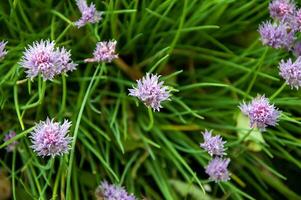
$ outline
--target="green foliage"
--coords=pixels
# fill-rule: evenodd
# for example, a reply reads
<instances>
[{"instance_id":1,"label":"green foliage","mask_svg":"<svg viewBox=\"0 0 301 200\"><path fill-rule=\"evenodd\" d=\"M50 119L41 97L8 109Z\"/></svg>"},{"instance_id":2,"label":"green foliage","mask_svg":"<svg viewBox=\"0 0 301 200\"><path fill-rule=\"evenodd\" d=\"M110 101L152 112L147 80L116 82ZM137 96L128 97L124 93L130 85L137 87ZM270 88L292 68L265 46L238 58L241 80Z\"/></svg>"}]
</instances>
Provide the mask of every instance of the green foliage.
<instances>
[{"instance_id":1,"label":"green foliage","mask_svg":"<svg viewBox=\"0 0 301 200\"><path fill-rule=\"evenodd\" d=\"M268 1L248 0L118 0L95 1L97 8L104 11L104 19L96 25L88 25L78 30L73 23L80 15L74 0L5 0L0 2L0 39L8 40L8 55L0 64L0 129L4 133L11 129L17 131L18 150L12 153L6 153L5 148L12 140L1 144L1 169L11 181L12 198L25 200L38 199L55 199L82 200L93 199L94 192L100 181L105 179L113 183L125 186L127 190L142 198L174 200L193 199L300 199L299 181L301 165L300 114L300 92L286 88L278 74L277 64L281 57L287 56L284 52L272 50L261 45L256 31L259 22L267 16ZM77 70L47 82L37 78L33 81L27 80L24 71L17 65L25 46L39 39L51 39L71 50L73 58L79 65ZM73 123L71 134L75 137L70 154L53 159L37 157L30 147L31 143L27 136L37 121L45 120L47 116L60 120L68 117ZM153 113L153 126L148 128L150 116L146 107L128 95L128 89L145 73L149 71L163 75L162 79L174 89L171 101L164 103L162 111ZM200 132L205 129L213 129L227 141L227 152L230 159L231 182L216 184L208 181L203 168L211 158L199 147L202 137ZM281 120L276 128L269 128L263 133L248 129L245 119L240 118L238 104L243 100L249 100L259 93L273 98L272 102L283 111ZM116 38L120 58L109 64L99 65L82 63L83 59L90 57L97 41Z\"/></svg>"}]
</instances>

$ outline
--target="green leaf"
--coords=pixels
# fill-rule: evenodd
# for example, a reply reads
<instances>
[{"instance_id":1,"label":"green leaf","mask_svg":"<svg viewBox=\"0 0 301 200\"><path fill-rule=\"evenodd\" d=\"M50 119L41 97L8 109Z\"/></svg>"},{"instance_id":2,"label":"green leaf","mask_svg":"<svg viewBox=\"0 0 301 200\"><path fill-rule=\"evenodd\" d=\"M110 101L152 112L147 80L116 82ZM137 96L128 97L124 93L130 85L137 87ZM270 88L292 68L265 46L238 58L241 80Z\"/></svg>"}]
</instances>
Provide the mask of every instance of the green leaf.
<instances>
[{"instance_id":1,"label":"green leaf","mask_svg":"<svg viewBox=\"0 0 301 200\"><path fill-rule=\"evenodd\" d=\"M237 132L239 139L240 140L244 141L248 141L248 143L247 147L249 150L257 152L262 150L262 144L266 143L265 142L261 132L256 128L251 129L250 126L250 122L249 118L244 115L240 112L237 116Z\"/></svg>"}]
</instances>

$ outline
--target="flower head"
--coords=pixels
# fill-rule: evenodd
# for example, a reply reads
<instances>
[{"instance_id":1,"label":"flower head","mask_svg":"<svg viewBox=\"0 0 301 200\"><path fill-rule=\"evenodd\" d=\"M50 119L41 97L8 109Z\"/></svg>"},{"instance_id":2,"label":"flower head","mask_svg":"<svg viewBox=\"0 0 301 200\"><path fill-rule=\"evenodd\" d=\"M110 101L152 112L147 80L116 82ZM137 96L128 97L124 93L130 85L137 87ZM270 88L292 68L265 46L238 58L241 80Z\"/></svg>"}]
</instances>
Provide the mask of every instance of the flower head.
<instances>
[{"instance_id":1,"label":"flower head","mask_svg":"<svg viewBox=\"0 0 301 200\"><path fill-rule=\"evenodd\" d=\"M210 176L209 179L216 182L222 181L226 181L230 180L228 169L227 170L230 160L229 158L224 159L219 157L214 157L205 168L205 172Z\"/></svg>"},{"instance_id":2,"label":"flower head","mask_svg":"<svg viewBox=\"0 0 301 200\"><path fill-rule=\"evenodd\" d=\"M36 125L30 137L32 141L33 145L31 146L34 151L40 156L51 156L53 157L57 155L61 155L67 153L68 153L72 139L72 138L68 136L68 130L71 126L71 122L65 120L63 124L56 122L47 118L46 121L42 121Z\"/></svg>"},{"instance_id":3,"label":"flower head","mask_svg":"<svg viewBox=\"0 0 301 200\"><path fill-rule=\"evenodd\" d=\"M291 20L294 24L294 29L298 31L301 31L301 9L298 9L293 17L291 19L293 20Z\"/></svg>"},{"instance_id":4,"label":"flower head","mask_svg":"<svg viewBox=\"0 0 301 200\"><path fill-rule=\"evenodd\" d=\"M203 132L204 142L205 143L201 143L200 146L201 147L205 150L211 155L209 156L218 155L216 156L221 156L225 155L225 150L224 145L226 142L222 140L221 136L217 135L218 136L212 136L212 130L210 131L205 130L205 132Z\"/></svg>"},{"instance_id":5,"label":"flower head","mask_svg":"<svg viewBox=\"0 0 301 200\"><path fill-rule=\"evenodd\" d=\"M282 60L281 61L279 65L280 72L279 73L285 80L287 84L291 86L291 88L294 88L299 89L299 88L301 85L301 57L298 57L295 62L292 62L291 58L286 61Z\"/></svg>"},{"instance_id":6,"label":"flower head","mask_svg":"<svg viewBox=\"0 0 301 200\"><path fill-rule=\"evenodd\" d=\"M124 188L114 185L110 184L106 181L103 181L98 187L96 190L96 196L99 197L104 200L136 200L136 197L133 195L128 194Z\"/></svg>"},{"instance_id":7,"label":"flower head","mask_svg":"<svg viewBox=\"0 0 301 200\"><path fill-rule=\"evenodd\" d=\"M275 25L268 21L269 22L265 22L259 26L259 32L261 36L261 40L264 45L267 45L272 47L276 49L281 48L283 48L290 49L293 43L295 38L294 35L294 31L289 31L286 24L282 23Z\"/></svg>"},{"instance_id":8,"label":"flower head","mask_svg":"<svg viewBox=\"0 0 301 200\"><path fill-rule=\"evenodd\" d=\"M161 102L167 100L169 100L170 94L168 88L169 87L163 86L164 82L163 81L159 82L160 75L155 75L147 73L142 79L138 80L137 81L137 87L132 89L129 89L129 95L134 96L141 100L146 106L150 106L155 111L159 111L162 106L161 107Z\"/></svg>"},{"instance_id":9,"label":"flower head","mask_svg":"<svg viewBox=\"0 0 301 200\"><path fill-rule=\"evenodd\" d=\"M57 60L59 64L57 69L58 73L61 73L75 70L77 65L71 60L71 56L70 49L68 52L63 46L61 49L57 49L56 54L57 52Z\"/></svg>"},{"instance_id":10,"label":"flower head","mask_svg":"<svg viewBox=\"0 0 301 200\"><path fill-rule=\"evenodd\" d=\"M82 15L80 19L74 23L79 28L84 26L85 24L90 23L95 23L99 22L102 18L102 12L97 11L94 3L91 3L88 7L86 0L76 0L76 3Z\"/></svg>"},{"instance_id":11,"label":"flower head","mask_svg":"<svg viewBox=\"0 0 301 200\"><path fill-rule=\"evenodd\" d=\"M11 139L16 136L16 133L14 131L10 131L5 135L4 139L4 143L5 142ZM13 151L16 147L18 143L19 142L15 141L11 143L6 147L7 151L8 152L9 152Z\"/></svg>"},{"instance_id":12,"label":"flower head","mask_svg":"<svg viewBox=\"0 0 301 200\"><path fill-rule=\"evenodd\" d=\"M281 112L272 105L270 104L268 99L264 96L257 96L257 97L247 104L243 102L239 107L242 112L249 117L250 121L250 126L252 127L256 127L264 131L267 126L274 126L278 123L277 122L279 119Z\"/></svg>"},{"instance_id":13,"label":"flower head","mask_svg":"<svg viewBox=\"0 0 301 200\"><path fill-rule=\"evenodd\" d=\"M1 41L0 44L0 60L2 60L5 56L7 53L7 51L5 49L7 42L3 41Z\"/></svg>"},{"instance_id":14,"label":"flower head","mask_svg":"<svg viewBox=\"0 0 301 200\"><path fill-rule=\"evenodd\" d=\"M96 45L96 48L93 53L93 56L95 57L91 58L85 59L85 62L111 62L115 59L118 58L118 54L116 54L116 47L117 41L113 40L111 41L98 42Z\"/></svg>"},{"instance_id":15,"label":"flower head","mask_svg":"<svg viewBox=\"0 0 301 200\"><path fill-rule=\"evenodd\" d=\"M42 40L38 42L35 42L26 49L20 62L20 65L27 70L26 72L28 77L32 79L40 74L44 80L51 80L57 75L67 71L74 70L76 66L71 59L71 55L70 52L65 50L64 48L60 49L55 47L55 42L47 40Z\"/></svg>"},{"instance_id":16,"label":"flower head","mask_svg":"<svg viewBox=\"0 0 301 200\"><path fill-rule=\"evenodd\" d=\"M292 1L288 0L274 0L270 2L269 7L270 14L273 19L276 19L281 21L285 20L294 14L296 9L296 6Z\"/></svg>"}]
</instances>

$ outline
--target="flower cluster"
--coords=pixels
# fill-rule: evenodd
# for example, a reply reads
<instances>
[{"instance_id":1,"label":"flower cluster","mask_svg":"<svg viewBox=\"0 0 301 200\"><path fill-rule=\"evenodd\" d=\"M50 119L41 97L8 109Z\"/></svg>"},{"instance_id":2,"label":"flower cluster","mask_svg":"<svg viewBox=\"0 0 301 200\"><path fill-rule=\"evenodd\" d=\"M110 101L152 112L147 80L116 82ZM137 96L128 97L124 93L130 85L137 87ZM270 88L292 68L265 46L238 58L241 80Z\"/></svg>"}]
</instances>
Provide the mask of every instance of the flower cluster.
<instances>
[{"instance_id":1,"label":"flower cluster","mask_svg":"<svg viewBox=\"0 0 301 200\"><path fill-rule=\"evenodd\" d=\"M259 32L261 36L261 40L264 45L267 45L276 49L280 49L281 48L293 53L297 57L294 63L290 58L286 61L283 60L279 63L280 75L292 89L294 88L299 89L301 80L300 73L300 68L299 66L301 58L301 41L298 41L297 37L296 37L299 32L301 32L301 9L297 7L293 0L272 0L269 5L269 9L270 15L274 21L274 22L267 21L262 23L259 27Z\"/></svg>"},{"instance_id":2,"label":"flower cluster","mask_svg":"<svg viewBox=\"0 0 301 200\"><path fill-rule=\"evenodd\" d=\"M291 16L293 16L296 11L296 7L295 3L289 0L273 0L269 5L269 9L270 15L273 19L281 21L285 21L289 20Z\"/></svg>"},{"instance_id":3,"label":"flower cluster","mask_svg":"<svg viewBox=\"0 0 301 200\"><path fill-rule=\"evenodd\" d=\"M224 145L226 142L222 140L221 136L220 135L214 136L212 136L212 130L210 131L205 130L203 133L204 142L200 144L200 148L201 147L205 150L210 154L210 156L216 155L217 156L221 156L225 155L225 150Z\"/></svg>"},{"instance_id":4,"label":"flower cluster","mask_svg":"<svg viewBox=\"0 0 301 200\"><path fill-rule=\"evenodd\" d=\"M301 27L301 10L297 9L297 8L294 2L290 0L273 0L269 5L270 15L274 21L272 22L268 21L262 23L259 27L259 32L261 36L261 40L264 45L267 45L277 49L282 48L286 49L289 51L293 51L296 43L296 38L295 36Z\"/></svg>"},{"instance_id":5,"label":"flower cluster","mask_svg":"<svg viewBox=\"0 0 301 200\"><path fill-rule=\"evenodd\" d=\"M136 198L134 195L130 194L129 195L123 187L122 187L111 184L110 185L107 181L103 181L98 187L96 190L95 194L97 195L95 196L100 198L98 199L109 200L136 200Z\"/></svg>"},{"instance_id":6,"label":"flower cluster","mask_svg":"<svg viewBox=\"0 0 301 200\"><path fill-rule=\"evenodd\" d=\"M276 49L281 48L289 49L292 47L294 40L294 34L292 31L288 32L287 29L286 25L281 23L277 25L275 24L273 24L269 21L267 21L260 25L259 30L259 32L261 36L261 40L264 45L267 45L272 47Z\"/></svg>"},{"instance_id":7,"label":"flower cluster","mask_svg":"<svg viewBox=\"0 0 301 200\"><path fill-rule=\"evenodd\" d=\"M3 41L1 41L0 44L0 60L1 60L6 56L7 52L5 49L7 42Z\"/></svg>"},{"instance_id":8,"label":"flower cluster","mask_svg":"<svg viewBox=\"0 0 301 200\"><path fill-rule=\"evenodd\" d=\"M115 59L118 58L118 54L116 54L116 47L117 41L113 40L112 41L108 41L98 42L96 45L96 47L93 53L93 58L91 58L85 59L85 62L107 62L107 63L111 62Z\"/></svg>"},{"instance_id":9,"label":"flower cluster","mask_svg":"<svg viewBox=\"0 0 301 200\"><path fill-rule=\"evenodd\" d=\"M276 125L281 113L282 112L277 109L276 109L274 105L270 104L268 99L264 96L259 95L249 103L248 104L244 102L239 106L240 110L246 115L249 117L250 121L250 125L252 128L255 127L259 128L263 132L267 126L274 126Z\"/></svg>"},{"instance_id":10,"label":"flower cluster","mask_svg":"<svg viewBox=\"0 0 301 200\"><path fill-rule=\"evenodd\" d=\"M30 137L32 141L33 145L31 146L34 151L40 156L50 156L54 157L55 156L64 154L68 152L70 148L70 144L72 140L72 138L68 136L68 132L70 127L71 127L71 122L65 120L63 124L56 122L47 118L46 121L42 121L36 125Z\"/></svg>"},{"instance_id":11,"label":"flower cluster","mask_svg":"<svg viewBox=\"0 0 301 200\"><path fill-rule=\"evenodd\" d=\"M161 107L162 109L161 102L162 102L166 100L169 100L170 94L170 92L167 87L163 85L164 83L163 81L159 81L160 75L155 75L148 73L142 79L138 80L137 81L137 87L133 87L133 89L129 89L129 95L134 96L141 100L146 106L150 107L155 111L159 111Z\"/></svg>"},{"instance_id":12,"label":"flower cluster","mask_svg":"<svg viewBox=\"0 0 301 200\"><path fill-rule=\"evenodd\" d=\"M212 136L212 131L207 131L206 129L204 133L203 131L204 142L200 144L201 147L208 152L211 157L214 156L207 166L205 168L205 172L209 175L209 179L216 182L225 181L231 180L230 179L229 174L228 167L230 160L229 158L223 158L224 155L226 155L224 145L226 142L222 140L221 136L220 135L214 136Z\"/></svg>"},{"instance_id":13,"label":"flower cluster","mask_svg":"<svg viewBox=\"0 0 301 200\"><path fill-rule=\"evenodd\" d=\"M88 7L86 0L76 0L76 3L80 11L82 16L81 17L78 21L75 22L75 25L79 28L83 27L84 26L88 23L95 23L99 22L102 18L102 12L97 11L94 3L91 3Z\"/></svg>"},{"instance_id":14,"label":"flower cluster","mask_svg":"<svg viewBox=\"0 0 301 200\"><path fill-rule=\"evenodd\" d=\"M9 144L6 148L7 152L11 152L15 149L18 144L18 143L17 141L13 141L13 142ZM4 142L5 142L11 139L16 136L16 132L12 131L9 131L6 135L5 133Z\"/></svg>"},{"instance_id":15,"label":"flower cluster","mask_svg":"<svg viewBox=\"0 0 301 200\"><path fill-rule=\"evenodd\" d=\"M287 61L281 60L281 61L279 65L280 74L285 80L287 84L291 86L291 88L294 88L299 89L299 88L301 85L301 57L299 57L294 61L296 62L291 62L293 61L289 58Z\"/></svg>"},{"instance_id":16,"label":"flower cluster","mask_svg":"<svg viewBox=\"0 0 301 200\"><path fill-rule=\"evenodd\" d=\"M230 159L228 158L214 157L205 168L205 172L210 176L209 179L216 182L225 181L231 180L230 179L229 173L228 169L227 169L230 162Z\"/></svg>"},{"instance_id":17,"label":"flower cluster","mask_svg":"<svg viewBox=\"0 0 301 200\"><path fill-rule=\"evenodd\" d=\"M35 42L31 45L28 46L23 54L22 60L20 62L21 67L26 68L26 73L28 78L32 79L40 74L44 80L51 80L57 75L65 72L72 71L78 66L71 60L71 53L64 48L56 48L54 41L44 40L40 40L42 41Z\"/></svg>"}]
</instances>

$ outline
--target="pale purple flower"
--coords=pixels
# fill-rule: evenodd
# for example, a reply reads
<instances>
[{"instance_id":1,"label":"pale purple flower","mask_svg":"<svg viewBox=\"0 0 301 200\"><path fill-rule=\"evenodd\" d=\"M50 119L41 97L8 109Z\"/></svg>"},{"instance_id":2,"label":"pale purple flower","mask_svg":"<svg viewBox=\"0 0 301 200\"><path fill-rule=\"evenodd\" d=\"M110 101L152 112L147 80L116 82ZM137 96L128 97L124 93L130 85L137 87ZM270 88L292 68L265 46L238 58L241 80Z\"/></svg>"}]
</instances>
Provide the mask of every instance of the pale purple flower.
<instances>
[{"instance_id":1,"label":"pale purple flower","mask_svg":"<svg viewBox=\"0 0 301 200\"><path fill-rule=\"evenodd\" d=\"M220 135L212 136L212 130L208 131L206 129L204 133L203 131L204 142L200 144L200 148L201 147L208 152L210 156L217 155L217 156L221 156L225 155L225 150L224 145L226 142L222 140L221 136Z\"/></svg>"},{"instance_id":2,"label":"pale purple flower","mask_svg":"<svg viewBox=\"0 0 301 200\"><path fill-rule=\"evenodd\" d=\"M72 139L73 138L68 135L69 128L71 127L71 122L67 121L69 120L64 120L63 125L48 118L47 117L46 121L42 121L37 124L36 125L30 137L32 141L33 145L31 146L34 151L40 156L52 156L52 157L63 154L68 153Z\"/></svg>"},{"instance_id":3,"label":"pale purple flower","mask_svg":"<svg viewBox=\"0 0 301 200\"><path fill-rule=\"evenodd\" d=\"M76 64L71 60L71 56L70 49L68 52L63 46L61 49L57 49L56 54L57 52L57 60L60 64L58 66L58 70L57 68L58 73L65 73L69 71L72 71L76 69L77 64Z\"/></svg>"},{"instance_id":4,"label":"pale purple flower","mask_svg":"<svg viewBox=\"0 0 301 200\"><path fill-rule=\"evenodd\" d=\"M118 58L118 54L116 54L116 47L117 41L115 40L110 40L112 41L107 41L99 42L96 44L96 48L93 53L93 56L95 57L91 58L85 59L85 62L111 62L115 59Z\"/></svg>"},{"instance_id":5,"label":"pale purple flower","mask_svg":"<svg viewBox=\"0 0 301 200\"><path fill-rule=\"evenodd\" d=\"M1 60L6 56L7 52L5 49L7 42L5 41L1 41L0 44L0 60Z\"/></svg>"},{"instance_id":6,"label":"pale purple flower","mask_svg":"<svg viewBox=\"0 0 301 200\"><path fill-rule=\"evenodd\" d=\"M294 22L294 29L298 31L301 31L301 9L298 9L295 14L291 21Z\"/></svg>"},{"instance_id":7,"label":"pale purple flower","mask_svg":"<svg viewBox=\"0 0 301 200\"><path fill-rule=\"evenodd\" d=\"M255 127L259 128L263 132L267 126L274 126L276 125L281 113L273 104L270 104L268 99L264 96L262 96L258 95L257 97L253 99L250 103L246 104L244 101L239 107L242 112L249 117L250 121L250 125L252 128Z\"/></svg>"},{"instance_id":8,"label":"pale purple flower","mask_svg":"<svg viewBox=\"0 0 301 200\"><path fill-rule=\"evenodd\" d=\"M225 181L226 181L230 180L229 173L228 169L227 169L230 162L230 160L229 158L225 158L225 159L218 157L214 157L205 168L205 172L209 175L209 179L216 182Z\"/></svg>"},{"instance_id":9,"label":"pale purple flower","mask_svg":"<svg viewBox=\"0 0 301 200\"><path fill-rule=\"evenodd\" d=\"M52 80L55 76L64 72L70 71L74 70L76 66L71 59L71 55L69 51L65 50L65 48L56 48L54 41L44 40L40 40L42 41L37 41L27 47L20 62L21 66L26 69L26 73L28 78L32 79L40 74L44 80Z\"/></svg>"},{"instance_id":10,"label":"pale purple flower","mask_svg":"<svg viewBox=\"0 0 301 200\"><path fill-rule=\"evenodd\" d=\"M6 135L5 133L4 142L5 142L11 139L16 136L16 133L13 131L9 131ZM12 152L16 147L18 143L19 142L15 141L11 143L6 147L7 151L8 152Z\"/></svg>"},{"instance_id":11,"label":"pale purple flower","mask_svg":"<svg viewBox=\"0 0 301 200\"><path fill-rule=\"evenodd\" d=\"M82 27L88 23L95 23L99 22L102 18L102 16L103 12L101 12L97 11L94 3L91 3L88 7L86 0L76 0L76 3L80 11L82 16L81 17L78 21L75 22L75 24L78 28Z\"/></svg>"},{"instance_id":12,"label":"pale purple flower","mask_svg":"<svg viewBox=\"0 0 301 200\"><path fill-rule=\"evenodd\" d=\"M134 96L141 100L146 106L150 107L155 111L159 111L162 106L161 107L161 102L167 100L169 100L170 94L168 87L163 85L164 83L163 81L159 81L160 75L155 75L147 73L142 79L137 80L137 87L133 87L133 89L129 89L129 94L130 96Z\"/></svg>"},{"instance_id":13,"label":"pale purple flower","mask_svg":"<svg viewBox=\"0 0 301 200\"><path fill-rule=\"evenodd\" d=\"M274 0L270 2L269 7L270 14L273 19L278 19L276 20L284 21L289 18L294 14L296 10L296 6L295 3L289 0Z\"/></svg>"},{"instance_id":14,"label":"pale purple flower","mask_svg":"<svg viewBox=\"0 0 301 200\"><path fill-rule=\"evenodd\" d=\"M135 196L132 194L128 194L126 190L122 187L111 184L110 185L107 181L103 181L98 187L96 190L96 196L99 197L104 200L137 200Z\"/></svg>"},{"instance_id":15,"label":"pale purple flower","mask_svg":"<svg viewBox=\"0 0 301 200\"><path fill-rule=\"evenodd\" d=\"M295 88L298 90L301 85L301 57L298 57L295 62L291 62L293 61L289 58L287 61L281 60L281 61L279 65L280 72L279 73L285 80L288 85L292 87L290 88Z\"/></svg>"},{"instance_id":16,"label":"pale purple flower","mask_svg":"<svg viewBox=\"0 0 301 200\"><path fill-rule=\"evenodd\" d=\"M287 25L282 23L280 23L277 25L273 25L271 22L267 21L268 22L265 22L259 26L259 32L261 36L261 40L264 45L267 45L272 47L276 49L281 48L290 49L293 44L295 38L294 35L294 31L292 31L288 30Z\"/></svg>"}]
</instances>

